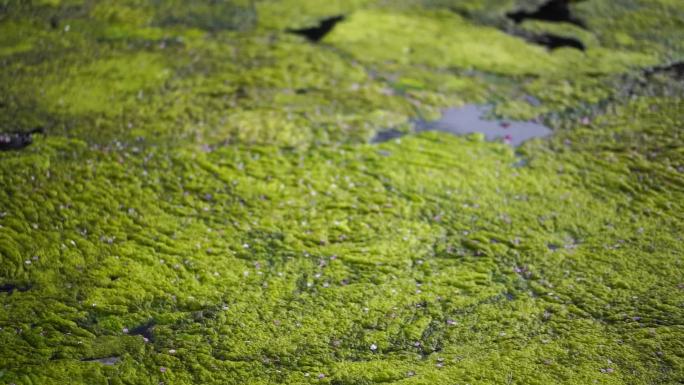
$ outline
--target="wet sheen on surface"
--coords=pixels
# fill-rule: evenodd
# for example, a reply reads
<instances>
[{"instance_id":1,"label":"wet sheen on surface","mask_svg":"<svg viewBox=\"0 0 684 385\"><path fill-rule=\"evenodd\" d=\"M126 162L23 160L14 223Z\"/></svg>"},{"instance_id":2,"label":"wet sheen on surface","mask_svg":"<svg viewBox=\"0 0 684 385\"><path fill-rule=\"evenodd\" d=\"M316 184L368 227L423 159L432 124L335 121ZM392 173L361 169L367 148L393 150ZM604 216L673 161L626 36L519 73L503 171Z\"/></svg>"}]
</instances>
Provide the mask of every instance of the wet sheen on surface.
<instances>
[{"instance_id":1,"label":"wet sheen on surface","mask_svg":"<svg viewBox=\"0 0 684 385\"><path fill-rule=\"evenodd\" d=\"M430 131L438 131L451 133L457 135L463 135L475 133L482 133L488 141L500 140L517 147L526 141L535 138L542 138L553 134L551 129L539 123L518 121L492 120L485 117L492 107L470 104L462 107L445 109L440 120L427 122L420 120L414 122L415 131L419 132ZM403 133L396 130L388 130L379 133L373 138L373 143L380 143L403 136Z\"/></svg>"}]
</instances>

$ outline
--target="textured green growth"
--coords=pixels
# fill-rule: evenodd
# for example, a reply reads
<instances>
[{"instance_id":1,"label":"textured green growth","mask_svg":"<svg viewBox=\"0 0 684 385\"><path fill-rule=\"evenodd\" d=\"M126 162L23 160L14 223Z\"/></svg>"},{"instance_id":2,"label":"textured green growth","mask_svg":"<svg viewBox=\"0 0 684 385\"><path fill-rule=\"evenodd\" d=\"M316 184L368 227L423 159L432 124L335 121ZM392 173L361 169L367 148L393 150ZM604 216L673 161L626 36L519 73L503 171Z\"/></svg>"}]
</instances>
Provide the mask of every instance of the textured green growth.
<instances>
[{"instance_id":1,"label":"textured green growth","mask_svg":"<svg viewBox=\"0 0 684 385\"><path fill-rule=\"evenodd\" d=\"M272 29L283 30L287 28L294 28L309 27L317 24L319 20L332 16L347 14L362 7L376 3L376 0L336 0L324 1L298 0L281 1L277 0L256 1L256 5L258 12L258 22L261 27L268 29Z\"/></svg>"},{"instance_id":2,"label":"textured green growth","mask_svg":"<svg viewBox=\"0 0 684 385\"><path fill-rule=\"evenodd\" d=\"M514 26L529 33L551 33L579 37L588 47L586 54L566 49L551 52L505 33L505 13L522 6L533 10L541 2L443 1L408 2L283 0L240 3L197 1L184 13L171 2L65 1L1 2L0 35L0 131L46 127L25 150L0 153L0 383L5 384L431 384L672 384L684 382L684 132L684 92L676 71L647 69L681 58L682 10L664 0L648 11L639 0L593 0L572 6L590 29L537 21ZM504 119L541 117L556 130L551 139L532 141L515 150L505 144L484 142L481 137L412 132L411 118L438 118L441 107L490 102ZM348 16L317 44L286 32L340 13ZM407 132L404 138L379 144L367 143L378 132L390 127ZM258 18L237 24L235 15L253 10ZM238 7L221 15L210 14L214 5Z\"/></svg>"}]
</instances>

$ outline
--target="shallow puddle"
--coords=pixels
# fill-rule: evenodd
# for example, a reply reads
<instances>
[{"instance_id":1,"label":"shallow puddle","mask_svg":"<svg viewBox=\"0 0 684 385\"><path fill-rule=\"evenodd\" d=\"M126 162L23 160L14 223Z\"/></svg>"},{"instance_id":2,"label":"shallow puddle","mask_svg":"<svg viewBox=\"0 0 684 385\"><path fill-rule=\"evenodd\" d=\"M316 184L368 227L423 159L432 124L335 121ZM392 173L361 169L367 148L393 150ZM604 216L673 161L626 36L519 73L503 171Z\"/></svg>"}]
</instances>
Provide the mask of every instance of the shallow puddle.
<instances>
[{"instance_id":1,"label":"shallow puddle","mask_svg":"<svg viewBox=\"0 0 684 385\"><path fill-rule=\"evenodd\" d=\"M499 120L491 120L485 117L492 108L488 106L472 105L467 105L459 108L451 108L444 111L440 120L428 122L420 120L414 122L415 131L419 132L428 131L440 131L460 135L475 133L483 134L488 141L501 140L514 146L518 146L527 140L549 136L553 132L550 128L538 123L530 122ZM373 139L373 143L379 143L400 137L404 134L395 130L389 130L378 133Z\"/></svg>"},{"instance_id":2,"label":"shallow puddle","mask_svg":"<svg viewBox=\"0 0 684 385\"><path fill-rule=\"evenodd\" d=\"M121 359L118 357L113 356L111 357L100 358L92 359L87 359L81 360L84 362L95 362L108 366L112 366L117 364Z\"/></svg>"}]
</instances>

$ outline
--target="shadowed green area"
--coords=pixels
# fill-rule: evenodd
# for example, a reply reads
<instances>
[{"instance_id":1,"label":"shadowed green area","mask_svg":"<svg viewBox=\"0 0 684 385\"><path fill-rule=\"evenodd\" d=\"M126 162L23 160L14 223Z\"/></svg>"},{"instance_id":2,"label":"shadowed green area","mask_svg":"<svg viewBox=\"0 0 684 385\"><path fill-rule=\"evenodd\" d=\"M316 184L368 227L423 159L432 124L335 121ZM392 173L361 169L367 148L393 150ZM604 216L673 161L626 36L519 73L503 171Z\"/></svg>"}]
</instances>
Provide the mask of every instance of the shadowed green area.
<instances>
[{"instance_id":1,"label":"shadowed green area","mask_svg":"<svg viewBox=\"0 0 684 385\"><path fill-rule=\"evenodd\" d=\"M569 6L587 27L531 19L515 25L505 14L519 9L536 10L542 1L440 0L404 1L98 1L0 1L0 133L45 128L26 149L0 153L0 384L548 384L674 384L684 382L684 87L681 70L671 64L684 59L684 13L676 0L586 0ZM502 119L539 119L554 129L554 136L515 148L473 136L412 132L411 119L437 119L442 108L488 102ZM581 39L587 51L565 48L551 50L518 37L547 32ZM286 31L316 25L321 19L346 15L318 44ZM390 127L408 133L399 140L369 145L372 136Z\"/></svg>"}]
</instances>

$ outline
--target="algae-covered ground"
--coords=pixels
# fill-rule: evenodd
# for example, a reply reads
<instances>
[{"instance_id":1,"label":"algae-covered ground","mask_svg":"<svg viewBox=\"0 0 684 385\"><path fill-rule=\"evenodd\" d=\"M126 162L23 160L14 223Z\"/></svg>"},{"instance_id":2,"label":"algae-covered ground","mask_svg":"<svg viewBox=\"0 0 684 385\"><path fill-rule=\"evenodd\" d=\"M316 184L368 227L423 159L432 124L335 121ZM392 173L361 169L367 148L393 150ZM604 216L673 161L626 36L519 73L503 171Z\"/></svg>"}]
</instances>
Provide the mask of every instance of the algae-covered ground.
<instances>
[{"instance_id":1,"label":"algae-covered ground","mask_svg":"<svg viewBox=\"0 0 684 385\"><path fill-rule=\"evenodd\" d=\"M36 130L29 146L0 152L0 384L428 384L684 384L684 8L679 0L548 0L309 0L205 1L155 0L0 0L0 132L5 140ZM530 141L517 148L478 137L415 131L411 122L436 120L444 108L487 103L499 119L541 121L554 130L552 137ZM406 134L399 139L373 144L375 134L390 129ZM329 24L330 30L310 40L302 31Z\"/></svg>"}]
</instances>

